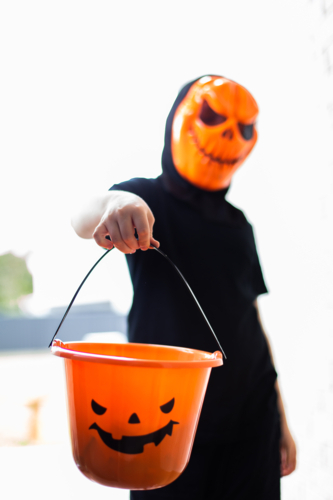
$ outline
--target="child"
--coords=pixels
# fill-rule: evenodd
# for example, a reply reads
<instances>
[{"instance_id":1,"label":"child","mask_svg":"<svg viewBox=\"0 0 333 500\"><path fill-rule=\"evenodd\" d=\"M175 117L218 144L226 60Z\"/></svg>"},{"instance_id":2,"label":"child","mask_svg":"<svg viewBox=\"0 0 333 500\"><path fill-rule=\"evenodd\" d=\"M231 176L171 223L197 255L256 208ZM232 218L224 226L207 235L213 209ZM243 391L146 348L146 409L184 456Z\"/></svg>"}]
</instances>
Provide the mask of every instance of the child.
<instances>
[{"instance_id":1,"label":"child","mask_svg":"<svg viewBox=\"0 0 333 500\"><path fill-rule=\"evenodd\" d=\"M205 76L186 85L178 95L167 120L162 164L163 174L155 179L136 178L113 186L108 193L92 201L73 218L72 223L78 235L84 238L93 238L103 248L115 247L126 254L134 290L133 304L128 319L128 341L196 348L212 352L216 350L216 344L186 289L164 259L155 252L145 252L153 245L161 248L179 268L189 283L214 329L228 357L222 368L212 370L189 465L175 482L161 489L131 492L131 499L192 499L275 500L280 498L280 475L289 475L296 467L296 447L288 428L268 340L262 329L257 304L257 296L267 292L256 250L252 228L241 211L229 204L225 198L234 172L242 164L253 148L257 139L255 123L258 112L257 104L251 94L239 84L219 76Z\"/></svg>"}]
</instances>

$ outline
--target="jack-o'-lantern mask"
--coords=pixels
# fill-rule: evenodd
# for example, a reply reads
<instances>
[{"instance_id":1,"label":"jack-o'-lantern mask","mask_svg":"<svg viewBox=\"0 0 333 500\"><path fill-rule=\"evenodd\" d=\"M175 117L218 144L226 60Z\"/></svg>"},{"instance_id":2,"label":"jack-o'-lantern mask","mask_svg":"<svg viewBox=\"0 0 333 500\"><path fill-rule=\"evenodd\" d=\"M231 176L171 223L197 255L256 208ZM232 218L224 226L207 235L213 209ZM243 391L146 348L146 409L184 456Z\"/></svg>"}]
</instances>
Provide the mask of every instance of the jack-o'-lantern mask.
<instances>
[{"instance_id":1,"label":"jack-o'-lantern mask","mask_svg":"<svg viewBox=\"0 0 333 500\"><path fill-rule=\"evenodd\" d=\"M215 191L223 189L229 186L232 176L248 156L257 141L257 134L255 123L259 110L256 102L252 96L244 87L223 77L209 76L200 79L194 83L176 111L173 122L172 129L171 148L173 161L176 169L180 175L194 185L204 190Z\"/></svg>"}]
</instances>

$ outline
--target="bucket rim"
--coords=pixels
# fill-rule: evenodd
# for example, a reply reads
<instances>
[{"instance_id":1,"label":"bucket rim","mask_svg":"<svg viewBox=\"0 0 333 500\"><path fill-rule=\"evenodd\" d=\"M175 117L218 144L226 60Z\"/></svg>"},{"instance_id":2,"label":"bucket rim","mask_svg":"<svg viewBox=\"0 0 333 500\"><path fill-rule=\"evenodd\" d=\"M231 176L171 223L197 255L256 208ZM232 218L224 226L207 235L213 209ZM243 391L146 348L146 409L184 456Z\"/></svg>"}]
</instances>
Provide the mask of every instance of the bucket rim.
<instances>
[{"instance_id":1,"label":"bucket rim","mask_svg":"<svg viewBox=\"0 0 333 500\"><path fill-rule=\"evenodd\" d=\"M174 349L185 352L199 352L205 355L204 359L198 360L160 360L142 359L99 354L87 353L70 349L66 346L69 344L94 344L94 342L78 341L63 342L59 339L55 339L52 344L51 349L51 353L56 356L71 360L92 362L96 363L137 367L158 368L211 368L223 365L222 353L219 350L212 353L200 350L180 347L152 344L135 343L135 345L142 346L149 346L168 349ZM111 345L123 345L125 344L113 343ZM101 345L104 343L96 343L96 345Z\"/></svg>"}]
</instances>

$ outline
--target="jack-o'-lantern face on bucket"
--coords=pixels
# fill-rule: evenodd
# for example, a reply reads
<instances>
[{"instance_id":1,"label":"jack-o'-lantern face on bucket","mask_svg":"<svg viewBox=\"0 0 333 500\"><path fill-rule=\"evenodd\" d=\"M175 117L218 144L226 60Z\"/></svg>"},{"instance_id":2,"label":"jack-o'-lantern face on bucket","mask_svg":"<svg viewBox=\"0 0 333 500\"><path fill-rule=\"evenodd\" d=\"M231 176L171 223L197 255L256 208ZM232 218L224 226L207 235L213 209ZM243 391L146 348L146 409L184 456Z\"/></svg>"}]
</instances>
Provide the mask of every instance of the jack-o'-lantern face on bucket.
<instances>
[{"instance_id":1,"label":"jack-o'-lantern face on bucket","mask_svg":"<svg viewBox=\"0 0 333 500\"><path fill-rule=\"evenodd\" d=\"M248 156L257 141L257 134L255 123L259 110L256 102L250 93L241 85L222 77L212 77L208 76L202 78L193 84L188 93L177 109L173 120L171 146L172 156L176 169L181 176L199 188L210 191L220 190L229 186L232 176Z\"/></svg>"},{"instance_id":2,"label":"jack-o'-lantern face on bucket","mask_svg":"<svg viewBox=\"0 0 333 500\"><path fill-rule=\"evenodd\" d=\"M164 426L147 434L131 436L124 436L120 439L114 439L111 433L101 428L95 421L88 429L96 430L102 441L109 448L124 454L131 454L133 455L143 453L145 444L154 443L157 447L167 435L172 436L173 426L180 423L169 419L169 422ZM92 400L91 405L92 409L96 415L103 415L108 409L98 404L96 401ZM161 412L167 414L171 412L174 406L174 398L160 407ZM137 413L132 413L128 421L129 424L141 424L140 419Z\"/></svg>"},{"instance_id":3,"label":"jack-o'-lantern face on bucket","mask_svg":"<svg viewBox=\"0 0 333 500\"><path fill-rule=\"evenodd\" d=\"M73 456L78 469L88 478L106 486L129 489L154 489L171 483L183 472L189 460L207 385L212 367L222 365L221 352L211 353L184 348L134 343L116 344L106 343L72 342L65 343L55 339L52 348L54 353L65 359L68 406Z\"/></svg>"}]
</instances>

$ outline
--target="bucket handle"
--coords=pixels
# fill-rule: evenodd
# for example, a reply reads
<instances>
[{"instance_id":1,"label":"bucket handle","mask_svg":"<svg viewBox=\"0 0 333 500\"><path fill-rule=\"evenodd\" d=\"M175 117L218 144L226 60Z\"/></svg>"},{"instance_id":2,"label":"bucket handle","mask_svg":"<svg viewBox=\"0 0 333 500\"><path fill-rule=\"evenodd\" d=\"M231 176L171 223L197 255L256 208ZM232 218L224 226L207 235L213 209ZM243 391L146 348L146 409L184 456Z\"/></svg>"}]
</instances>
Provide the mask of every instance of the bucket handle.
<instances>
[{"instance_id":1,"label":"bucket handle","mask_svg":"<svg viewBox=\"0 0 333 500\"><path fill-rule=\"evenodd\" d=\"M158 248L152 245L151 244L150 248L156 251L166 259L172 266L177 272L187 287L194 301L202 315L206 323L214 337L225 359L227 358L223 349L214 331L207 318L190 286L183 275L175 264L171 260L167 255ZM81 283L74 295L53 337L48 347L51 347L52 344L64 321L76 298L83 285L89 276L102 259L111 251L114 247L107 250L97 261L90 270Z\"/></svg>"}]
</instances>

